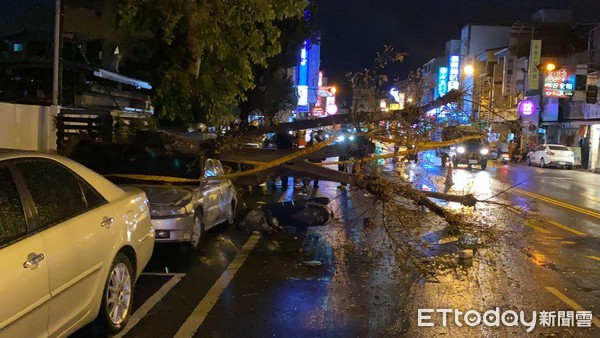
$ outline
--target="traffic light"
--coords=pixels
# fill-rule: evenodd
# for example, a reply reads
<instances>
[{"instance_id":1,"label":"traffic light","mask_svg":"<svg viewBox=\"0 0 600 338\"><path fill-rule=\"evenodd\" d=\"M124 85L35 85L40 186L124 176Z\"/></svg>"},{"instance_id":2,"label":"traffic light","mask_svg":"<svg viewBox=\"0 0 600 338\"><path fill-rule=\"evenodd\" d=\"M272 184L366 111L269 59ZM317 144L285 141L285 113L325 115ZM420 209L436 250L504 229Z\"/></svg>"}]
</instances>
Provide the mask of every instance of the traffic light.
<instances>
[{"instance_id":1,"label":"traffic light","mask_svg":"<svg viewBox=\"0 0 600 338\"><path fill-rule=\"evenodd\" d=\"M587 86L586 99L586 103L589 104L595 104L597 103L598 91L598 86L596 85L589 85Z\"/></svg>"}]
</instances>

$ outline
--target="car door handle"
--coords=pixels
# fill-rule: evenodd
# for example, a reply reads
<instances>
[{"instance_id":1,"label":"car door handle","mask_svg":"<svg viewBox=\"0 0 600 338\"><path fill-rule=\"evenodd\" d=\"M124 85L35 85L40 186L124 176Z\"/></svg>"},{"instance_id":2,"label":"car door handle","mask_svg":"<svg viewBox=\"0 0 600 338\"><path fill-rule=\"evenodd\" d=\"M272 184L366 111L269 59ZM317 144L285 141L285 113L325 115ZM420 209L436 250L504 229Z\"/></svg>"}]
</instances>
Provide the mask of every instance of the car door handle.
<instances>
[{"instance_id":1,"label":"car door handle","mask_svg":"<svg viewBox=\"0 0 600 338\"><path fill-rule=\"evenodd\" d=\"M102 227L109 229L111 225L114 221L114 219L115 218L111 217L104 216L103 221L100 223Z\"/></svg>"},{"instance_id":2,"label":"car door handle","mask_svg":"<svg viewBox=\"0 0 600 338\"><path fill-rule=\"evenodd\" d=\"M27 260L23 265L24 268L33 270L37 268L38 267L40 262L46 257L43 253L37 254L33 252L28 254Z\"/></svg>"}]
</instances>

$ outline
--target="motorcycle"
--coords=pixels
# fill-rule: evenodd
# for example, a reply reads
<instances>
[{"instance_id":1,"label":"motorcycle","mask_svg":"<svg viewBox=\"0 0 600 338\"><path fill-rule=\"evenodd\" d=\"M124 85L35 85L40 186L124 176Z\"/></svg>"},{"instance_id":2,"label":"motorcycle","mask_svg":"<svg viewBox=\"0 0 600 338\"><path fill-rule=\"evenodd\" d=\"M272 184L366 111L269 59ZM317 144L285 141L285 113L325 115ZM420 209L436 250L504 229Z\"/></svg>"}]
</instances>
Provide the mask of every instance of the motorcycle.
<instances>
[{"instance_id":1,"label":"motorcycle","mask_svg":"<svg viewBox=\"0 0 600 338\"><path fill-rule=\"evenodd\" d=\"M506 164L511 161L508 153L502 152L504 153L500 153L496 161L499 163Z\"/></svg>"}]
</instances>

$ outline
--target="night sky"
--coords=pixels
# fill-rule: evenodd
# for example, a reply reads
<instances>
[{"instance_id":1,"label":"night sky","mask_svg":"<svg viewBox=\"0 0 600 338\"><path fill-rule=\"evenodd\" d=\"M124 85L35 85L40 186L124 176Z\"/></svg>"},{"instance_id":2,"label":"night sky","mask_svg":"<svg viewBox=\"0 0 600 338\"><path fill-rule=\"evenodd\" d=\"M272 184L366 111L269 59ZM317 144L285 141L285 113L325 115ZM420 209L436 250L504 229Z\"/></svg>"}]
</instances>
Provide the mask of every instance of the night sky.
<instances>
[{"instance_id":1,"label":"night sky","mask_svg":"<svg viewBox=\"0 0 600 338\"><path fill-rule=\"evenodd\" d=\"M444 55L446 40L460 39L460 29L468 23L510 25L517 21L529 22L532 14L541 8L551 8L574 9L576 21L585 23L600 22L600 0L316 0L318 7L318 16L322 31L321 44L321 67L331 83L343 88L346 84L345 77L346 72L360 70L371 65L376 52L381 50L385 44L393 46L396 50L409 53L404 62L390 69L391 78L405 78L409 71L414 70L434 57ZM21 30L25 24L34 30L47 26L52 31L54 0L0 0L0 36L8 35Z\"/></svg>"},{"instance_id":2,"label":"night sky","mask_svg":"<svg viewBox=\"0 0 600 338\"><path fill-rule=\"evenodd\" d=\"M460 39L460 29L467 24L486 24L511 25L517 21L530 22L531 14L542 8L574 9L576 22L600 22L600 0L415 0L317 0L319 21L322 28L321 47L321 67L329 79L329 83L344 87L346 72L360 70L371 65L376 52L382 50L384 45L392 45L395 50L409 53L405 61L390 69L392 77L406 78L409 71L414 70L434 57L444 55L446 41L453 39Z\"/></svg>"}]
</instances>

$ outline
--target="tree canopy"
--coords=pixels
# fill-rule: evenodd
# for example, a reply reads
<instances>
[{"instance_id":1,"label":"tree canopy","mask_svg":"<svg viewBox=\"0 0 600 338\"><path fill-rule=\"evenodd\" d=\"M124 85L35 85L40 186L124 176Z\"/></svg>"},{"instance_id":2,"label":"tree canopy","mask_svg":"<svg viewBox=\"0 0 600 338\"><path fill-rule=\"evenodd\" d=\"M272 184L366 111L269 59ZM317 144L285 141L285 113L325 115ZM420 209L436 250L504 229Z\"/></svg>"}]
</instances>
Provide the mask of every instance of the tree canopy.
<instances>
[{"instance_id":1,"label":"tree canopy","mask_svg":"<svg viewBox=\"0 0 600 338\"><path fill-rule=\"evenodd\" d=\"M119 9L120 25L130 37L127 46L130 50L128 63L132 71L150 79L155 89L155 103L163 118L178 122L207 121L224 124L231 117L230 108L245 98L245 93L255 87L253 68L257 66L266 67L269 58L281 53L281 31L275 22L289 18L302 18L306 2L302 0L120 0Z\"/></svg>"}]
</instances>

